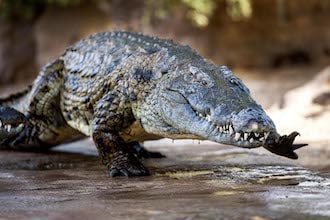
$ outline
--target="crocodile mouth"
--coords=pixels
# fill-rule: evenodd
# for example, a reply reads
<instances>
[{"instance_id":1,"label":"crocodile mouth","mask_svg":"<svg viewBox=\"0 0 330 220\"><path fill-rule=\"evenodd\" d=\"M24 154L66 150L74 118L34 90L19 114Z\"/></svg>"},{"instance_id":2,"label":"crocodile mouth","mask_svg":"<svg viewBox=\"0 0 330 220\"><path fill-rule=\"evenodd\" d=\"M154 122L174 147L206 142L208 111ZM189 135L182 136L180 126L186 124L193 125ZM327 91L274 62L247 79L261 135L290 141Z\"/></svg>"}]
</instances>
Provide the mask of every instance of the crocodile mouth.
<instances>
[{"instance_id":1,"label":"crocodile mouth","mask_svg":"<svg viewBox=\"0 0 330 220\"><path fill-rule=\"evenodd\" d=\"M225 140L231 144L248 147L255 147L263 145L267 139L271 131L262 130L258 130L258 124L256 123L252 125L252 129L246 130L241 129L234 126L232 122L227 122L220 124L221 123L216 123L211 120L211 115L206 113L202 113L197 111L190 105L198 118L203 121L208 122L211 129L211 135L214 136L220 137L221 140Z\"/></svg>"},{"instance_id":2,"label":"crocodile mouth","mask_svg":"<svg viewBox=\"0 0 330 220\"><path fill-rule=\"evenodd\" d=\"M272 130L255 122L253 122L251 126L247 127L241 126L234 122L234 120L225 120L222 122L212 120L211 111L203 110L197 110L187 97L185 97L180 91L169 89L168 90L172 98L165 97L165 99L170 101L170 103L176 102L178 105L166 111L173 112L173 108L182 113L174 118L181 117L180 121L173 120L171 114L169 114L169 124L173 124L176 127L199 137L202 139L207 139L219 143L233 145L246 148L255 148L264 145L269 135L271 134ZM254 121L252 117L250 121Z\"/></svg>"}]
</instances>

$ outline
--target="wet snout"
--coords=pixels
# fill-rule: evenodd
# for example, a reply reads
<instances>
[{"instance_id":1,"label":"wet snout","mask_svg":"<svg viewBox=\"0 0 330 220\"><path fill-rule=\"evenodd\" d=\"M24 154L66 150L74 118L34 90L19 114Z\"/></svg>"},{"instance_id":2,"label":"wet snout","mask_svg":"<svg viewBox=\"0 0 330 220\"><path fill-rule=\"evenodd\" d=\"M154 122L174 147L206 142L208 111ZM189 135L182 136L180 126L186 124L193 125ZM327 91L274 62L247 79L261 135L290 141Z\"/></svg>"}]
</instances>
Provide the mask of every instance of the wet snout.
<instances>
[{"instance_id":1,"label":"wet snout","mask_svg":"<svg viewBox=\"0 0 330 220\"><path fill-rule=\"evenodd\" d=\"M269 132L275 130L275 126L271 119L269 117L259 105L255 104L254 104L249 107L242 110L236 115L233 116L233 120L232 120L234 128L236 128L236 130L240 130L246 132Z\"/></svg>"}]
</instances>

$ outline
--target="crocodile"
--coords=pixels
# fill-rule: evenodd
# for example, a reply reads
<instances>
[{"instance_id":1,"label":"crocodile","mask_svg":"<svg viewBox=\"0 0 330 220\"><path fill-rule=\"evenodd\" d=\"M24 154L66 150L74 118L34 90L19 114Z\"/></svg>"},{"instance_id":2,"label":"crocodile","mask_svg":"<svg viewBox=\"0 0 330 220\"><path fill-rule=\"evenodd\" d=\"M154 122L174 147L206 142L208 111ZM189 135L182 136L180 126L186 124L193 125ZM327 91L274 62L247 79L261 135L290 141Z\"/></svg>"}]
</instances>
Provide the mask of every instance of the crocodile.
<instances>
[{"instance_id":1,"label":"crocodile","mask_svg":"<svg viewBox=\"0 0 330 220\"><path fill-rule=\"evenodd\" d=\"M294 132L289 135L279 135L273 122L260 105L253 100L249 90L237 76L226 66L219 66L206 59L187 45L181 45L173 41L131 32L119 31L96 33L67 48L63 54L42 68L33 85L23 91L0 100L0 149L43 151L59 144L73 141L87 137L92 137L102 162L106 167L110 176L139 176L150 175L148 169L141 163L140 156L161 157L162 155L156 152L149 152L138 143L148 140L156 140L161 138L210 140L219 143L233 145L245 148L263 147L276 154L294 159L299 158L294 151L306 144L292 144L299 132Z\"/></svg>"}]
</instances>

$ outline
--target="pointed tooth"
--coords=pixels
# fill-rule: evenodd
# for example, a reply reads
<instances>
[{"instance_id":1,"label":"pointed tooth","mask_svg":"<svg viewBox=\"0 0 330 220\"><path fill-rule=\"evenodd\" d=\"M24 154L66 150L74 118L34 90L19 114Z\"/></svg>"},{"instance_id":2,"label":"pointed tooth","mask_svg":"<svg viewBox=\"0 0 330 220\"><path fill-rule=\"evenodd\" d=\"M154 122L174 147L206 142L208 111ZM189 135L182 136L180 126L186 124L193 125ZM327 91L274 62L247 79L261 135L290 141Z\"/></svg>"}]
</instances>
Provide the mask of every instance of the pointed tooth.
<instances>
[{"instance_id":1,"label":"pointed tooth","mask_svg":"<svg viewBox=\"0 0 330 220\"><path fill-rule=\"evenodd\" d=\"M255 137L259 137L259 133L256 133L255 131L254 135Z\"/></svg>"},{"instance_id":2,"label":"pointed tooth","mask_svg":"<svg viewBox=\"0 0 330 220\"><path fill-rule=\"evenodd\" d=\"M235 135L234 139L237 141L240 139L241 135L240 133L235 133Z\"/></svg>"},{"instance_id":3,"label":"pointed tooth","mask_svg":"<svg viewBox=\"0 0 330 220\"><path fill-rule=\"evenodd\" d=\"M229 126L229 131L230 135L234 133L234 130L232 126Z\"/></svg>"},{"instance_id":4,"label":"pointed tooth","mask_svg":"<svg viewBox=\"0 0 330 220\"><path fill-rule=\"evenodd\" d=\"M254 139L252 138L248 141L251 143L255 142L254 141Z\"/></svg>"},{"instance_id":5,"label":"pointed tooth","mask_svg":"<svg viewBox=\"0 0 330 220\"><path fill-rule=\"evenodd\" d=\"M2 121L0 119L0 127L4 126L3 125Z\"/></svg>"},{"instance_id":6,"label":"pointed tooth","mask_svg":"<svg viewBox=\"0 0 330 220\"><path fill-rule=\"evenodd\" d=\"M21 130L24 128L24 124L22 123L20 123L16 129L17 132L23 131Z\"/></svg>"},{"instance_id":7,"label":"pointed tooth","mask_svg":"<svg viewBox=\"0 0 330 220\"><path fill-rule=\"evenodd\" d=\"M248 133L244 133L244 140L246 141L248 137Z\"/></svg>"},{"instance_id":8,"label":"pointed tooth","mask_svg":"<svg viewBox=\"0 0 330 220\"><path fill-rule=\"evenodd\" d=\"M258 140L261 141L266 140L264 139L266 138L262 137Z\"/></svg>"},{"instance_id":9,"label":"pointed tooth","mask_svg":"<svg viewBox=\"0 0 330 220\"><path fill-rule=\"evenodd\" d=\"M268 133L265 132L265 138L266 140L268 136L269 136L270 132L266 132Z\"/></svg>"},{"instance_id":10,"label":"pointed tooth","mask_svg":"<svg viewBox=\"0 0 330 220\"><path fill-rule=\"evenodd\" d=\"M11 125L5 125L5 130L8 132L10 132L11 128Z\"/></svg>"},{"instance_id":11,"label":"pointed tooth","mask_svg":"<svg viewBox=\"0 0 330 220\"><path fill-rule=\"evenodd\" d=\"M210 122L211 121L211 117L212 116L208 115L206 116L206 120Z\"/></svg>"},{"instance_id":12,"label":"pointed tooth","mask_svg":"<svg viewBox=\"0 0 330 220\"><path fill-rule=\"evenodd\" d=\"M240 141L244 141L243 136L242 138L241 136Z\"/></svg>"},{"instance_id":13,"label":"pointed tooth","mask_svg":"<svg viewBox=\"0 0 330 220\"><path fill-rule=\"evenodd\" d=\"M219 130L222 134L223 130L222 126L219 126Z\"/></svg>"}]
</instances>

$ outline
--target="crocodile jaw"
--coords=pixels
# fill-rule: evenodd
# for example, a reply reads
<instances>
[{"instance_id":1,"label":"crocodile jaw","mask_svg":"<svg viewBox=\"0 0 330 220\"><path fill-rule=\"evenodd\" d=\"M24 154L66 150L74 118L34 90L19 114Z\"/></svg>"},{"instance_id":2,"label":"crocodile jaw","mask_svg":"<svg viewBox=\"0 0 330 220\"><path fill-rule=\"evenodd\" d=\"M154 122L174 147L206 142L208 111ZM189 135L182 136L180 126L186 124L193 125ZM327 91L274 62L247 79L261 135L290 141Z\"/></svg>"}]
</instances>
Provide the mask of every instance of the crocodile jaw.
<instances>
[{"instance_id":1,"label":"crocodile jaw","mask_svg":"<svg viewBox=\"0 0 330 220\"><path fill-rule=\"evenodd\" d=\"M162 108L162 114L166 123L175 128L176 133L162 134L162 136L169 137L183 137L214 141L214 142L233 145L246 148L253 148L262 146L270 135L273 137L278 137L274 124L266 114L256 105L256 110L249 114L250 111L243 110L238 113L233 112L232 114L224 116L215 114L213 110L213 115L200 112L194 109L181 94L172 91L169 99L167 95L164 98ZM242 121L248 121L248 123L242 123Z\"/></svg>"}]
</instances>

